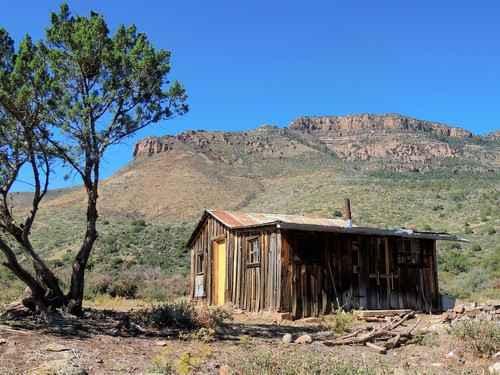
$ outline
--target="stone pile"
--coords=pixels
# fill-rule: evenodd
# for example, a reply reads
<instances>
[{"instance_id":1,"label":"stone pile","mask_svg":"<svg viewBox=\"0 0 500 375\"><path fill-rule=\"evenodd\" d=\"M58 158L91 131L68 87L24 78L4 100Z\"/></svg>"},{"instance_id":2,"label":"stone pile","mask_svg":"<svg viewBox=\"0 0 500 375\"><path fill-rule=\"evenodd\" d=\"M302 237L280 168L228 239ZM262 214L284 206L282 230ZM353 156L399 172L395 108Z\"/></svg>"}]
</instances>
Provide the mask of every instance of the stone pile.
<instances>
[{"instance_id":1,"label":"stone pile","mask_svg":"<svg viewBox=\"0 0 500 375\"><path fill-rule=\"evenodd\" d=\"M463 304L459 304L452 309L448 310L442 314L442 318L443 322L454 322L466 319L470 319L492 321L500 321L500 302L495 303L489 303L481 304L475 303Z\"/></svg>"}]
</instances>

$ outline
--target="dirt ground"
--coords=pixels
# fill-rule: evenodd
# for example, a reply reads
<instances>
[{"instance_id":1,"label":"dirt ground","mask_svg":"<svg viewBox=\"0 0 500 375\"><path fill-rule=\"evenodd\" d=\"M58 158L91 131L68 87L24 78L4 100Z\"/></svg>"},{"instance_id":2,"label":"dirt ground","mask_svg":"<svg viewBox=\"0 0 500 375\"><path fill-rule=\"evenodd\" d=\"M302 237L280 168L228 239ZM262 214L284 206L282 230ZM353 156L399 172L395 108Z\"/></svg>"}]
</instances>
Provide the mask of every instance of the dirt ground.
<instances>
[{"instance_id":1,"label":"dirt ground","mask_svg":"<svg viewBox=\"0 0 500 375\"><path fill-rule=\"evenodd\" d=\"M234 314L234 318L216 336L214 341L207 342L174 332L163 332L163 336L152 337L144 335L134 336L123 334L115 326L93 322L62 324L56 322L49 327L4 324L0 324L0 374L143 374L168 373L168 369L180 373L211 374L245 372L245 361L257 363L259 357L286 356L290 358L302 358L306 361L315 358L320 361L332 358L388 374L486 374L492 360L478 358L464 350L462 344L448 334L442 326L436 323L438 316L421 315L419 329L436 331L428 342L411 344L391 350L386 354L380 354L365 346L343 346L327 347L321 341L326 329L320 322L288 321L277 322L260 315ZM287 332L295 338L307 333L314 338L311 344L282 343L282 339ZM408 326L414 324L415 320L410 320ZM370 324L358 321L357 325ZM253 373L259 373L253 366Z\"/></svg>"}]
</instances>

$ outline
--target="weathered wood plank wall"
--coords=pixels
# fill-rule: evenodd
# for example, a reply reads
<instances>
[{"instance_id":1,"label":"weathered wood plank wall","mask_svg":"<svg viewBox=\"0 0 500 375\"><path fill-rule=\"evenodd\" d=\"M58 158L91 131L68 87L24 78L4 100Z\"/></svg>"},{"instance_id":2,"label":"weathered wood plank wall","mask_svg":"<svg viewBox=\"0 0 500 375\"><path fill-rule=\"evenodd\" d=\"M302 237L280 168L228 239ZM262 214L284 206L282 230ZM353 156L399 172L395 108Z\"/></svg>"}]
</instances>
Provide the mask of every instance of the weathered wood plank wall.
<instances>
[{"instance_id":1,"label":"weathered wood plank wall","mask_svg":"<svg viewBox=\"0 0 500 375\"><path fill-rule=\"evenodd\" d=\"M407 308L426 311L439 309L439 294L435 255L435 240L406 239L393 237L360 236L315 232L283 231L282 236L282 302L280 306L282 311L290 311L297 317L325 314L338 308L391 309Z\"/></svg>"},{"instance_id":2,"label":"weathered wood plank wall","mask_svg":"<svg viewBox=\"0 0 500 375\"><path fill-rule=\"evenodd\" d=\"M251 311L258 311L262 310L277 311L279 307L281 272L278 268L281 263L279 258L281 246L278 242L279 235L275 229L252 231L246 230L232 231L211 217L207 217L192 245L191 254L191 298L194 298L194 287L196 275L201 273L196 267L196 257L199 253L203 254L204 260L203 267L205 298L210 305L215 302L213 275L213 244L215 240L226 239L226 285L225 302L231 302L237 307ZM256 265L247 265L248 239L258 237L260 249L260 263Z\"/></svg>"},{"instance_id":3,"label":"weathered wood plank wall","mask_svg":"<svg viewBox=\"0 0 500 375\"><path fill-rule=\"evenodd\" d=\"M251 229L230 230L212 217L207 217L192 245L191 262L191 297L194 298L194 286L196 275L201 273L197 267L197 254L203 254L203 267L205 298L209 304L214 304L215 298L213 275L213 256L212 252L214 240L225 240L227 252L225 302L231 302L237 307L250 311L270 311L291 312L295 317L312 316L329 313L340 306L346 309L355 308L375 309L408 308L427 311L439 308L440 299L437 276L435 240L405 239L401 238L287 230L281 231L274 227ZM258 240L260 251L260 262L256 264L247 264L250 239Z\"/></svg>"}]
</instances>

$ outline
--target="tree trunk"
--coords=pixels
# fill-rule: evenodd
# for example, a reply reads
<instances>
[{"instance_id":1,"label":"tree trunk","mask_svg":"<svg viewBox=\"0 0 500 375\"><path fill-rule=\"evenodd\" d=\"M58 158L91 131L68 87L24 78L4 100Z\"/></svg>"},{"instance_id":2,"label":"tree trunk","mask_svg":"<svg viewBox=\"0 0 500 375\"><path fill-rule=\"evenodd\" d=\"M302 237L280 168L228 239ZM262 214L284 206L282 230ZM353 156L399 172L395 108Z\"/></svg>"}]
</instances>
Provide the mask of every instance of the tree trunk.
<instances>
[{"instance_id":1,"label":"tree trunk","mask_svg":"<svg viewBox=\"0 0 500 375\"><path fill-rule=\"evenodd\" d=\"M66 308L69 313L79 316L82 314L82 304L84 295L85 275L85 269L93 247L98 235L96 225L98 217L97 206L97 187L88 190L87 223L87 227L84 239L81 247L77 255L73 264L70 288L67 298L67 304Z\"/></svg>"},{"instance_id":2,"label":"tree trunk","mask_svg":"<svg viewBox=\"0 0 500 375\"><path fill-rule=\"evenodd\" d=\"M32 293L33 301L35 305L35 309L42 311L47 311L46 291L42 284L37 280L26 270L19 264L15 255L13 251L4 241L0 239L0 249L7 259L7 261L2 264L6 267L18 277L22 281L29 287Z\"/></svg>"}]
</instances>

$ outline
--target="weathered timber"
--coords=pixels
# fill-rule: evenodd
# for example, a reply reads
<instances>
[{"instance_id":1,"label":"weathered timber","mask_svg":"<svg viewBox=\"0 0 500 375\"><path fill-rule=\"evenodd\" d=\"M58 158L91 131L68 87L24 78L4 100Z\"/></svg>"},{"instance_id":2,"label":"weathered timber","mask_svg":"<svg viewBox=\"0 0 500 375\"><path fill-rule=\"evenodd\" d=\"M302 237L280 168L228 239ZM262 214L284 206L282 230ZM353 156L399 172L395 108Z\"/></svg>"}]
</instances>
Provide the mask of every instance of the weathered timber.
<instances>
[{"instance_id":1,"label":"weathered timber","mask_svg":"<svg viewBox=\"0 0 500 375\"><path fill-rule=\"evenodd\" d=\"M271 223L264 225L231 225L234 217L225 212L222 219L212 213L205 214L189 242L191 253L191 298L205 300L208 304L229 303L242 310L290 313L295 318L327 314L340 309L364 309L359 314L364 317L380 318L402 314L412 310L429 312L440 309L436 262L435 241L430 235L425 237L404 235L398 236L393 232L370 230L363 231L317 230L318 225ZM220 266L215 255L215 242L225 244L224 264ZM219 298L216 286L219 280L224 280L224 298ZM195 284L202 282L202 294L195 296Z\"/></svg>"}]
</instances>

